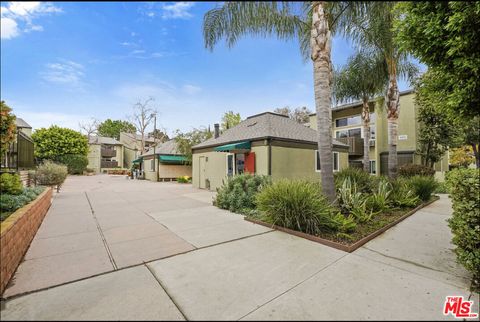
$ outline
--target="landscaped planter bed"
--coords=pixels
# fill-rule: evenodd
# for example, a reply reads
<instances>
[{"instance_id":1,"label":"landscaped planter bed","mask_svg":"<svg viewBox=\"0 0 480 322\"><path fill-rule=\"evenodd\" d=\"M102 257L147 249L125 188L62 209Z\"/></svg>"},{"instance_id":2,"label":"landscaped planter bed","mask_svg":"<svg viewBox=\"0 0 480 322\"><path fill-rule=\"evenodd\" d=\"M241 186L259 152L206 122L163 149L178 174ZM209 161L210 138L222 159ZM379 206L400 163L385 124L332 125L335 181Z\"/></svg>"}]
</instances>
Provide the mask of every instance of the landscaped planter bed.
<instances>
[{"instance_id":1,"label":"landscaped planter bed","mask_svg":"<svg viewBox=\"0 0 480 322\"><path fill-rule=\"evenodd\" d=\"M46 188L37 198L13 213L4 221L0 223L0 294L2 294L7 284L17 268L28 248L44 218L51 204L52 194L52 188Z\"/></svg>"},{"instance_id":2,"label":"landscaped planter bed","mask_svg":"<svg viewBox=\"0 0 480 322\"><path fill-rule=\"evenodd\" d=\"M377 215L374 220L366 224L358 224L356 230L350 234L351 238L350 240L342 237L338 237L334 234L325 233L320 236L315 236L298 231L283 227L274 225L255 219L248 217L244 217L247 221L284 232L313 241L350 253L354 251L366 243L384 232L410 216L419 210L439 199L439 197L434 196L431 200L420 205L413 209L405 211L397 211L389 213L385 213Z\"/></svg>"}]
</instances>

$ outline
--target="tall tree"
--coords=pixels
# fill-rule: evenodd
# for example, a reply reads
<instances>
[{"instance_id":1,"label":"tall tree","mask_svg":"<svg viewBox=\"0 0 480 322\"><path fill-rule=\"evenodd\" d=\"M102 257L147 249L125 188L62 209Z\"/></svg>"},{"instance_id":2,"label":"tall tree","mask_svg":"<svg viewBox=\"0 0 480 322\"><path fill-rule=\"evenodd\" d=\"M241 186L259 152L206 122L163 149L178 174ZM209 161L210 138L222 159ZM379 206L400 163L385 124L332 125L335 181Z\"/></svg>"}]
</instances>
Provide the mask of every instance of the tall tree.
<instances>
[{"instance_id":1,"label":"tall tree","mask_svg":"<svg viewBox=\"0 0 480 322\"><path fill-rule=\"evenodd\" d=\"M135 127L137 132L141 134L141 154L145 153L145 136L147 132L147 128L153 121L156 116L157 112L154 108L150 107L154 103L154 99L155 98L151 97L145 100L139 100L133 107L134 113L131 118Z\"/></svg>"},{"instance_id":2,"label":"tall tree","mask_svg":"<svg viewBox=\"0 0 480 322\"><path fill-rule=\"evenodd\" d=\"M221 130L222 132L231 128L237 125L241 122L241 118L240 113L235 113L232 111L228 111L223 115L221 125Z\"/></svg>"},{"instance_id":3,"label":"tall tree","mask_svg":"<svg viewBox=\"0 0 480 322\"><path fill-rule=\"evenodd\" d=\"M466 117L478 116L480 102L480 50L480 39L479 35L480 25L480 1L409 1L396 4L396 11L397 16L395 27L396 40L404 50L408 50L442 79L440 90L444 92L444 98L447 107L457 114L461 114Z\"/></svg>"},{"instance_id":4,"label":"tall tree","mask_svg":"<svg viewBox=\"0 0 480 322\"><path fill-rule=\"evenodd\" d=\"M94 118L91 118L90 121L86 122L79 122L79 126L80 130L81 131L85 132L89 141L91 136L97 134L99 123L99 121Z\"/></svg>"},{"instance_id":5,"label":"tall tree","mask_svg":"<svg viewBox=\"0 0 480 322\"><path fill-rule=\"evenodd\" d=\"M99 135L102 136L110 137L114 138L118 140L120 136L120 132L135 133L136 129L135 125L127 121L121 120L114 120L108 119L98 124L97 130Z\"/></svg>"},{"instance_id":6,"label":"tall tree","mask_svg":"<svg viewBox=\"0 0 480 322\"><path fill-rule=\"evenodd\" d=\"M362 2L335 2L327 3L323 1L287 2L225 2L220 6L207 12L204 17L204 38L206 47L211 50L224 37L229 47L233 46L240 37L248 34L265 37L275 35L281 39L299 39L300 48L304 58L310 57L313 64L315 101L318 129L318 141L320 160L322 165L321 180L323 192L332 203L335 199L335 189L333 177L331 108L331 84L332 78L331 49L331 33L337 28L343 28L351 19L356 17L364 6Z\"/></svg>"},{"instance_id":7,"label":"tall tree","mask_svg":"<svg viewBox=\"0 0 480 322\"><path fill-rule=\"evenodd\" d=\"M341 102L353 100L362 100L362 110L361 114L364 137L364 144L363 167L365 172L370 172L370 160L369 156L370 146L370 109L369 102L376 96L384 92L388 79L388 74L385 61L378 51L368 51L362 50L350 57L346 65L339 70L335 72L334 83L334 88L336 99Z\"/></svg>"},{"instance_id":8,"label":"tall tree","mask_svg":"<svg viewBox=\"0 0 480 322\"><path fill-rule=\"evenodd\" d=\"M306 106L300 107L298 107L293 110L288 106L284 106L286 107L273 109L275 113L287 116L292 119L301 124L304 124L309 122L310 114L312 114L312 111L307 108Z\"/></svg>"},{"instance_id":9,"label":"tall tree","mask_svg":"<svg viewBox=\"0 0 480 322\"><path fill-rule=\"evenodd\" d=\"M0 126L0 136L1 140L0 149L0 156L3 160L3 158L11 143L15 141L15 137L16 127L15 121L16 117L12 112L12 110L4 101L0 101L0 115L1 119Z\"/></svg>"},{"instance_id":10,"label":"tall tree","mask_svg":"<svg viewBox=\"0 0 480 322\"><path fill-rule=\"evenodd\" d=\"M154 138L156 142L162 143L168 141L169 139L169 137L166 132L167 132L165 128L161 129L156 129L153 131L148 133L148 137L152 137Z\"/></svg>"},{"instance_id":11,"label":"tall tree","mask_svg":"<svg viewBox=\"0 0 480 322\"><path fill-rule=\"evenodd\" d=\"M412 77L417 71L414 65L408 63L408 55L407 51L403 50L394 39L393 22L394 24L395 16L393 9L396 2L370 2L368 5L368 15L359 16L345 29L345 33L352 38L359 48L373 48L381 54L384 58L388 73L388 83L385 100L387 111L388 137L389 152L388 159L388 173L390 177L394 178L397 174L398 161L397 156L398 121L400 110L399 97L398 78L407 76Z\"/></svg>"},{"instance_id":12,"label":"tall tree","mask_svg":"<svg viewBox=\"0 0 480 322\"><path fill-rule=\"evenodd\" d=\"M196 145L209 139L213 136L212 132L209 129L203 128L196 129L196 128L191 131L183 133L178 130L176 131L176 135L175 140L177 144L177 148L180 153L186 156L189 161L193 160L192 159L192 146Z\"/></svg>"}]
</instances>

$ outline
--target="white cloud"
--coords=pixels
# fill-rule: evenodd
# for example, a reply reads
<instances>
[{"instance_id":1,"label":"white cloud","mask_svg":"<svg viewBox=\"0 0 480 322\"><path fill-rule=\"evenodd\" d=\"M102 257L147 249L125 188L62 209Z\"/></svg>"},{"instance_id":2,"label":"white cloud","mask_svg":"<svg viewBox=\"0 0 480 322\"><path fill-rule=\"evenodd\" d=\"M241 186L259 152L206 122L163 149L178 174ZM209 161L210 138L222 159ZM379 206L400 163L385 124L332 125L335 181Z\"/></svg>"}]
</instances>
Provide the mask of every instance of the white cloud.
<instances>
[{"instance_id":1,"label":"white cloud","mask_svg":"<svg viewBox=\"0 0 480 322\"><path fill-rule=\"evenodd\" d=\"M184 92L190 95L193 95L198 93L202 90L201 89L200 87L188 84L187 84L183 86L182 89Z\"/></svg>"},{"instance_id":2,"label":"white cloud","mask_svg":"<svg viewBox=\"0 0 480 322\"><path fill-rule=\"evenodd\" d=\"M22 31L24 32L39 31L43 31L43 26L33 23L33 20L38 18L40 16L49 14L62 12L61 9L48 2L8 2L7 6L1 6L1 39L10 39L20 35Z\"/></svg>"},{"instance_id":3,"label":"white cloud","mask_svg":"<svg viewBox=\"0 0 480 322\"><path fill-rule=\"evenodd\" d=\"M20 33L16 21L10 18L6 18L2 17L1 20L1 39L8 39L13 38L19 35Z\"/></svg>"},{"instance_id":4,"label":"white cloud","mask_svg":"<svg viewBox=\"0 0 480 322\"><path fill-rule=\"evenodd\" d=\"M40 112L24 111L20 111L17 115L27 121L32 127L35 130L43 127L47 128L52 125L56 125L73 129L79 130L79 123L84 122L88 122L91 120L91 116L85 115L73 114L50 112Z\"/></svg>"},{"instance_id":5,"label":"white cloud","mask_svg":"<svg viewBox=\"0 0 480 322\"><path fill-rule=\"evenodd\" d=\"M165 19L188 19L194 16L188 11L194 6L194 2L174 2L176 3L167 4L163 4L162 7L162 18Z\"/></svg>"},{"instance_id":6,"label":"white cloud","mask_svg":"<svg viewBox=\"0 0 480 322\"><path fill-rule=\"evenodd\" d=\"M72 61L64 60L60 60L60 62L54 63L50 63L46 64L46 71L40 74L45 81L55 84L66 85L78 89L82 88L84 84L83 80L85 75L84 70L84 66L78 63Z\"/></svg>"}]
</instances>

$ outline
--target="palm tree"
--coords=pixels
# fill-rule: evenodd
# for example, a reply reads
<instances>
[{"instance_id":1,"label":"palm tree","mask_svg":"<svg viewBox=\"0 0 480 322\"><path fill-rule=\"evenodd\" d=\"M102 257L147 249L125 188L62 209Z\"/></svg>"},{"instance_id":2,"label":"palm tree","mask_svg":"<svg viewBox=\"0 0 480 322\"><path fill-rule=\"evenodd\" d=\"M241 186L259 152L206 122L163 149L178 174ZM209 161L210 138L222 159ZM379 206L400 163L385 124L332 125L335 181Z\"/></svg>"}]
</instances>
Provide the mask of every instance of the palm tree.
<instances>
[{"instance_id":1,"label":"palm tree","mask_svg":"<svg viewBox=\"0 0 480 322\"><path fill-rule=\"evenodd\" d=\"M417 72L417 67L408 61L408 53L401 49L394 40L393 24L395 17L393 9L396 2L372 2L368 4L368 15L363 16L351 23L345 26L345 34L351 37L354 41L361 49L372 48L379 51L384 58L388 74L388 84L385 99L387 113L389 153L388 160L388 173L391 178L396 177L398 164L397 153L398 120L400 109L399 100L398 77L413 77Z\"/></svg>"},{"instance_id":2,"label":"palm tree","mask_svg":"<svg viewBox=\"0 0 480 322\"><path fill-rule=\"evenodd\" d=\"M207 12L204 17L204 24L203 28L205 45L210 51L224 37L228 46L232 47L240 37L247 34L265 37L275 35L281 39L297 39L303 56L306 61L309 56L313 63L315 100L318 129L318 147L322 169L321 174L321 180L323 192L332 203L335 199L335 189L333 177L332 145L331 104L332 87L331 40L332 32L344 28L350 20L355 19L362 12L363 4L359 2L345 2L327 3L323 1L287 2L226 2L222 5Z\"/></svg>"},{"instance_id":3,"label":"palm tree","mask_svg":"<svg viewBox=\"0 0 480 322\"><path fill-rule=\"evenodd\" d=\"M376 51L363 51L358 52L349 59L346 65L339 70L335 72L334 81L334 88L336 99L341 102L345 102L351 100L362 100L362 113L361 113L364 138L364 144L363 167L365 172L369 172L369 153L370 147L369 143L370 137L370 114L369 101L378 95L384 92L388 79L388 75L385 61L381 55Z\"/></svg>"}]
</instances>

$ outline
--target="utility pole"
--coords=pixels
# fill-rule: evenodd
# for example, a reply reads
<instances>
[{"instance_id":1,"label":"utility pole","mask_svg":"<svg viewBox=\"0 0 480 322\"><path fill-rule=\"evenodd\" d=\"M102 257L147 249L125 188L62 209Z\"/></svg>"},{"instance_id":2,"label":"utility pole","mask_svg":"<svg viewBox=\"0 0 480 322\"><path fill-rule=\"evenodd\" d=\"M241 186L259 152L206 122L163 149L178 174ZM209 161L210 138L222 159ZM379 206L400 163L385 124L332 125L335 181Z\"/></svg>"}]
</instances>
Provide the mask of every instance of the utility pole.
<instances>
[{"instance_id":1,"label":"utility pole","mask_svg":"<svg viewBox=\"0 0 480 322\"><path fill-rule=\"evenodd\" d=\"M155 168L156 176L156 182L160 181L159 180L159 158L157 161L156 152L156 118L157 114L155 112L154 114L154 132L153 130L154 146L153 151ZM157 166L157 162L158 160L158 164Z\"/></svg>"}]
</instances>

